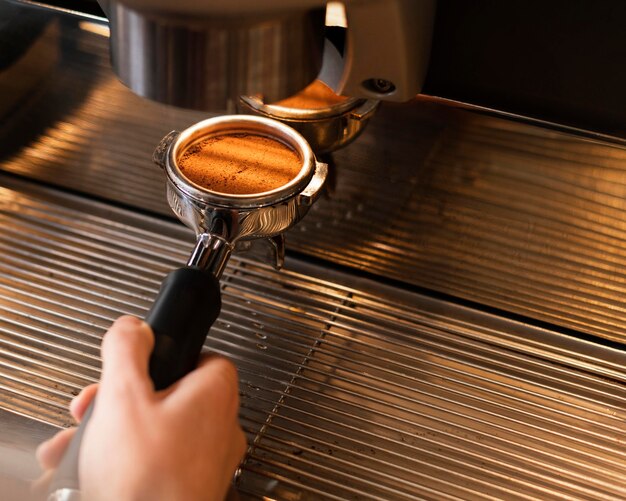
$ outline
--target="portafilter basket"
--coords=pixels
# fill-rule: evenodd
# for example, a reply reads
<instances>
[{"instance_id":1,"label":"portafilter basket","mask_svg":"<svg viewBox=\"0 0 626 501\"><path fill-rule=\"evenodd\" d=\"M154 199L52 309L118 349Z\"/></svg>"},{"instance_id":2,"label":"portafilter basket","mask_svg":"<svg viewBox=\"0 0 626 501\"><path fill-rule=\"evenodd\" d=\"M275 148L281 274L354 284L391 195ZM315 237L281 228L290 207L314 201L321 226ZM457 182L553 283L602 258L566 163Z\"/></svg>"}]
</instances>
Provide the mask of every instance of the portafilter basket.
<instances>
[{"instance_id":1,"label":"portafilter basket","mask_svg":"<svg viewBox=\"0 0 626 501\"><path fill-rule=\"evenodd\" d=\"M320 194L327 175L327 164L318 163L307 141L293 129L277 121L261 117L242 115L215 117L199 123L180 133L172 132L165 137L157 148L153 157L154 161L164 169L167 177L167 198L170 206L179 219L196 232L199 241L187 265L209 269L216 277L220 277L227 258L238 243L256 239L268 239L275 252L275 265L278 269L282 264L284 252L283 232L300 220ZM273 190L254 194L229 194L212 191L196 184L186 178L179 168L177 161L188 148L207 138L230 134L247 134L264 136L280 141L293 149L301 160L301 170L291 181Z\"/></svg>"},{"instance_id":2,"label":"portafilter basket","mask_svg":"<svg viewBox=\"0 0 626 501\"><path fill-rule=\"evenodd\" d=\"M208 331L220 312L221 302L219 279L232 252L239 243L259 239L269 240L276 255L275 266L281 266L284 249L283 232L300 220L320 194L327 176L327 165L317 162L308 142L295 130L277 121L262 117L242 115L214 117L198 123L181 132L174 131L165 136L156 149L152 159L165 170L167 182L167 198L171 208L180 220L196 232L197 242L186 266L173 271L162 282L159 293L145 319L154 332L155 344L150 360L149 371L156 390L164 389L191 371L196 365ZM233 134L262 136L281 142L295 151L300 159L301 167L297 175L287 183L273 190L250 194L230 194L208 190L185 177L178 164L180 157L192 146L208 138ZM93 402L85 415L52 481L49 500L79 500L78 461L83 432L93 411Z\"/></svg>"},{"instance_id":3,"label":"portafilter basket","mask_svg":"<svg viewBox=\"0 0 626 501\"><path fill-rule=\"evenodd\" d=\"M245 112L277 120L295 129L309 142L310 146L316 154L329 153L348 145L360 135L378 108L380 101L371 99L348 98L343 102L314 109L302 108L293 108L277 104L266 104L259 96L241 96L239 103L239 109Z\"/></svg>"}]
</instances>

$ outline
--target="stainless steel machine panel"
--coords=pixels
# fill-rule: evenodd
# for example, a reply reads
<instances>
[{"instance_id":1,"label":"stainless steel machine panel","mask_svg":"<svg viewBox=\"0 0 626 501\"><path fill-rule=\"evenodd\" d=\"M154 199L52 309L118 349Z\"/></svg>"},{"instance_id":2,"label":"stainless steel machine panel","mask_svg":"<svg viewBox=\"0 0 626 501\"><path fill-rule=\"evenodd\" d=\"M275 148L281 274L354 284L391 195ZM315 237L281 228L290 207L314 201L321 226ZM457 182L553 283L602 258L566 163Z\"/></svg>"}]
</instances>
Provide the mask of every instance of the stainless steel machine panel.
<instances>
[{"instance_id":1,"label":"stainless steel machine panel","mask_svg":"<svg viewBox=\"0 0 626 501\"><path fill-rule=\"evenodd\" d=\"M327 158L334 173L334 190L311 209L306 221L287 235L287 248L373 274L383 276L585 334L622 342L626 311L621 305L626 286L624 240L626 150L618 145L603 144L559 132L451 108L431 102L421 101L406 105L384 105L357 142ZM61 51L61 62L41 76L38 86L6 113L0 133L0 169L162 215L172 215L163 195L163 177L149 160L156 143L171 129L181 130L208 115L177 110L142 100L120 85L108 66L107 40L100 25L49 13L54 30L48 35ZM10 70L0 82L0 93L24 77L24 70Z\"/></svg>"}]
</instances>

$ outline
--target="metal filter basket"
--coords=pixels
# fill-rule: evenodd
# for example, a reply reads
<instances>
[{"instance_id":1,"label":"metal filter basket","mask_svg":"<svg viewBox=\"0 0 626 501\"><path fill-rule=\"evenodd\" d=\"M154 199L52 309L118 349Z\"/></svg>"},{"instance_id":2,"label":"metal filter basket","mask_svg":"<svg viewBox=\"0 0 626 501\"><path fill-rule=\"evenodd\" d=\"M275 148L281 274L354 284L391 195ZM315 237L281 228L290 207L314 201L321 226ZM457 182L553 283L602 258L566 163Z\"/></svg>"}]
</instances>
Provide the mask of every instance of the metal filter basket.
<instances>
[{"instance_id":1,"label":"metal filter basket","mask_svg":"<svg viewBox=\"0 0 626 501\"><path fill-rule=\"evenodd\" d=\"M359 136L381 103L377 100L368 100L353 98L348 98L344 101L327 107L312 109L291 108L274 104L265 104L261 98L254 96L241 96L240 101L240 109L244 112L274 119L288 125L298 131L308 142L315 153L320 154L329 153L347 145Z\"/></svg>"}]
</instances>

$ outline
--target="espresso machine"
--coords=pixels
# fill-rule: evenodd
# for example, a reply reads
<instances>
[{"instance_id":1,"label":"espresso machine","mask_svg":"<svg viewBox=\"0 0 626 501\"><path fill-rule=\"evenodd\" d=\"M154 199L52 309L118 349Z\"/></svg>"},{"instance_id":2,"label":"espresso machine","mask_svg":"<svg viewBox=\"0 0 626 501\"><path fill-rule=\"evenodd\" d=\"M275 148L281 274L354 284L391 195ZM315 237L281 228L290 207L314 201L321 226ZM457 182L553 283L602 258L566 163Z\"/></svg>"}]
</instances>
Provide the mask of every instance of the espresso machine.
<instances>
[{"instance_id":1,"label":"espresso machine","mask_svg":"<svg viewBox=\"0 0 626 501\"><path fill-rule=\"evenodd\" d=\"M626 289L626 108L623 101L626 9L621 2L543 2L352 0L342 3L306 0L206 2L146 0L95 2L0 0L0 218L0 485L3 499L28 499L27 483L39 474L32 453L39 442L72 423L66 405L86 385L99 380L99 341L113 319L124 313L145 317L165 275L188 260L197 237L198 207L180 196L166 151L201 127L239 119L276 124L277 131L299 130L317 158L306 172L310 190L293 202L290 224L229 247L219 264L221 310L203 346L234 360L240 375L241 422L248 438L248 451L232 483L241 499L618 499L626 497L626 352L624 293ZM281 107L280 102L318 79L346 98L340 106L312 112Z\"/></svg>"}]
</instances>

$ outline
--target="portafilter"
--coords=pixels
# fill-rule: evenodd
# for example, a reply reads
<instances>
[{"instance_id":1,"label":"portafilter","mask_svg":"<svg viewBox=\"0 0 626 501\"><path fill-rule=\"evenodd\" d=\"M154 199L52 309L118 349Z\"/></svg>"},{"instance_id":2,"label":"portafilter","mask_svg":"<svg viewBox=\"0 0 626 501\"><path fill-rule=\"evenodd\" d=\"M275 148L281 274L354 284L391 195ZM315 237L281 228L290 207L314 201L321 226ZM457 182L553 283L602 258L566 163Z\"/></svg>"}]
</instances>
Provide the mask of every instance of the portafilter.
<instances>
[{"instance_id":1,"label":"portafilter","mask_svg":"<svg viewBox=\"0 0 626 501\"><path fill-rule=\"evenodd\" d=\"M196 365L208 331L220 312L221 302L219 279L233 250L240 244L258 239L270 240L275 253L275 266L281 266L284 249L283 232L300 220L320 194L327 176L327 165L318 162L306 140L292 128L272 119L243 115L217 117L200 122L181 132L174 131L165 136L156 149L153 159L165 172L167 180L167 199L176 216L196 233L197 241L186 266L171 272L162 282L159 293L145 319L154 332L155 344L150 360L149 371L156 390L164 389L192 370ZM213 191L193 182L184 175L178 161L189 148L210 138L229 135L248 136L261 136L278 141L293 150L299 157L301 164L300 172L287 183L269 191L249 194L232 194ZM78 458L82 435L93 409L93 403L86 413L53 479L49 500L80 500L78 476Z\"/></svg>"},{"instance_id":2,"label":"portafilter","mask_svg":"<svg viewBox=\"0 0 626 501\"><path fill-rule=\"evenodd\" d=\"M379 107L380 101L371 99L360 99L349 97L341 102L320 106L313 109L287 106L281 102L273 104L266 104L261 96L240 96L239 109L245 112L277 120L294 128L306 139L316 154L330 153L346 146L356 139L362 132Z\"/></svg>"}]
</instances>

